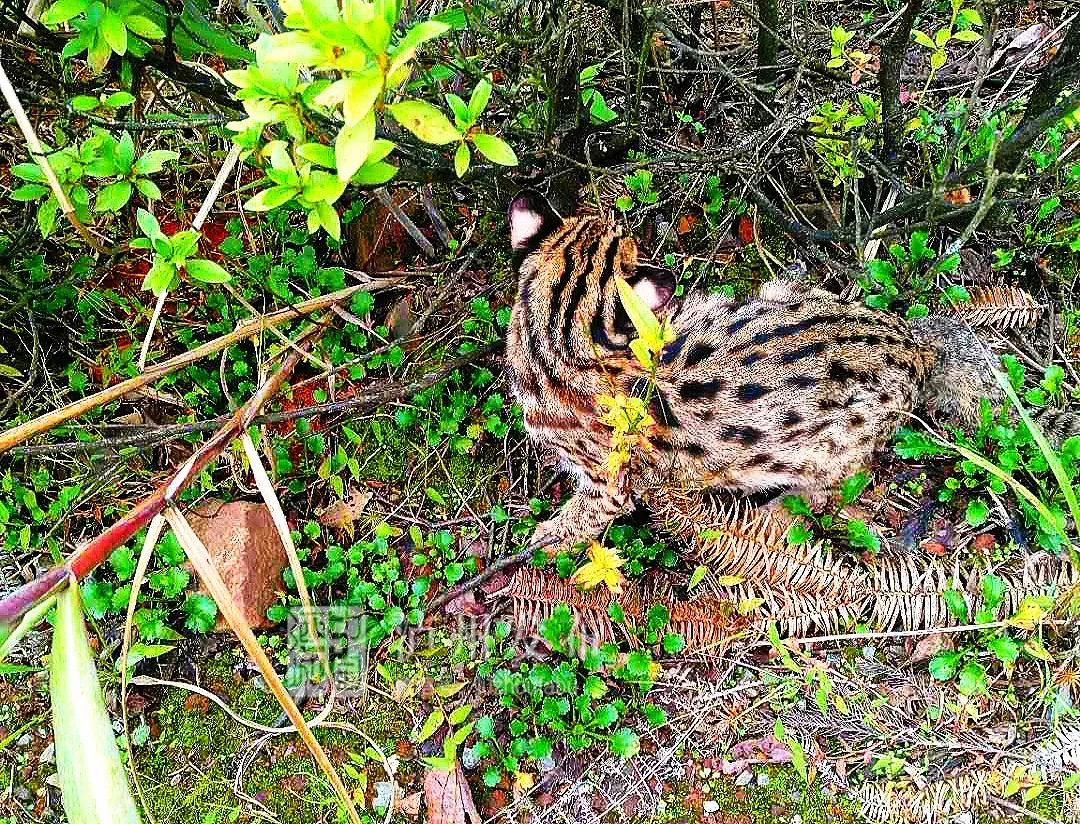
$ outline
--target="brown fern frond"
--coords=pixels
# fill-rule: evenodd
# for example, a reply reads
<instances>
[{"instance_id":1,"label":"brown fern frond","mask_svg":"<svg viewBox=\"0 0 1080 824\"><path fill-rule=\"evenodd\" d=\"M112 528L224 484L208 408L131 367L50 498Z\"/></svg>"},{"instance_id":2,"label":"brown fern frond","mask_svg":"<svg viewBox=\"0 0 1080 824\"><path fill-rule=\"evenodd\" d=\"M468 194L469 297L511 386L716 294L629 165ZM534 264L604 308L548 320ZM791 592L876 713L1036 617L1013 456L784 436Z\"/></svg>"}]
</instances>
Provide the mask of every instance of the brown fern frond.
<instances>
[{"instance_id":1,"label":"brown fern frond","mask_svg":"<svg viewBox=\"0 0 1080 824\"><path fill-rule=\"evenodd\" d=\"M913 555L894 553L883 553L875 559L871 577L871 624L876 630L885 631L896 628L905 630L938 628L959 625L959 619L950 613L942 594L952 583L944 568L935 561L924 561ZM956 586L965 593L969 614L974 614L974 597L961 586Z\"/></svg>"},{"instance_id":2,"label":"brown fern frond","mask_svg":"<svg viewBox=\"0 0 1080 824\"><path fill-rule=\"evenodd\" d=\"M651 507L661 529L687 542L689 556L718 573L737 576L760 584L797 592L829 594L862 584L860 571L834 560L821 544L789 545L786 538L791 522L775 510L751 507L742 501L723 502L716 497L665 489L663 497L653 502Z\"/></svg>"},{"instance_id":3,"label":"brown fern frond","mask_svg":"<svg viewBox=\"0 0 1080 824\"><path fill-rule=\"evenodd\" d=\"M944 823L972 810L985 808L990 799L991 772L987 770L972 770L951 777L920 786L910 782L885 782L865 784L854 793L854 799L860 803L862 815L867 821L888 824L906 823L931 824Z\"/></svg>"},{"instance_id":4,"label":"brown fern frond","mask_svg":"<svg viewBox=\"0 0 1080 824\"><path fill-rule=\"evenodd\" d=\"M666 631L681 635L686 643L686 650L690 652L707 650L711 652L722 651L730 640L741 632L749 623L746 618L738 615L733 604L728 600L706 597L700 597L687 601L668 602L670 618Z\"/></svg>"},{"instance_id":5,"label":"brown fern frond","mask_svg":"<svg viewBox=\"0 0 1080 824\"><path fill-rule=\"evenodd\" d=\"M597 645L617 641L616 630L607 612L613 601L621 606L628 621L632 624L642 617L642 598L639 588L631 582L626 582L621 593L613 595L605 586L583 591L568 579L562 579L558 575L530 567L518 569L512 577L505 591L511 600L513 621L522 635L539 634L540 625L551 616L555 607L561 603L567 606L575 623L575 630L586 642Z\"/></svg>"},{"instance_id":6,"label":"brown fern frond","mask_svg":"<svg viewBox=\"0 0 1080 824\"><path fill-rule=\"evenodd\" d=\"M952 316L963 321L976 328L992 328L1002 331L1023 329L1035 325L1046 304L1040 304L1027 292L1018 286L986 286L969 288L970 301L954 305L951 310Z\"/></svg>"},{"instance_id":7,"label":"brown fern frond","mask_svg":"<svg viewBox=\"0 0 1080 824\"><path fill-rule=\"evenodd\" d=\"M1038 771L1045 782L1064 773L1080 770L1080 724L1074 723L1070 725L1059 727L1052 736L1040 742L1028 751L1025 760Z\"/></svg>"}]
</instances>

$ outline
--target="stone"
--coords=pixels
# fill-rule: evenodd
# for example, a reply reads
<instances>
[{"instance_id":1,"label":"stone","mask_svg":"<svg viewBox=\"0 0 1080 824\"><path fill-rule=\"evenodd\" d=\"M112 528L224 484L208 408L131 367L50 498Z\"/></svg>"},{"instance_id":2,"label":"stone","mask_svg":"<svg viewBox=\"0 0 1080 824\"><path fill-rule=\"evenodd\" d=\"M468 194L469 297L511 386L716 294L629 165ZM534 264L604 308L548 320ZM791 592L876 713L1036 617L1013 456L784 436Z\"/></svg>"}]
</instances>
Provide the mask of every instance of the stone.
<instances>
[{"instance_id":1,"label":"stone","mask_svg":"<svg viewBox=\"0 0 1080 824\"><path fill-rule=\"evenodd\" d=\"M245 619L254 630L271 625L266 616L266 610L278 600L278 590L283 588L281 574L289 562L268 508L263 503L210 501L188 515L194 531L204 543L213 562ZM225 631L227 627L219 609L216 631Z\"/></svg>"}]
</instances>

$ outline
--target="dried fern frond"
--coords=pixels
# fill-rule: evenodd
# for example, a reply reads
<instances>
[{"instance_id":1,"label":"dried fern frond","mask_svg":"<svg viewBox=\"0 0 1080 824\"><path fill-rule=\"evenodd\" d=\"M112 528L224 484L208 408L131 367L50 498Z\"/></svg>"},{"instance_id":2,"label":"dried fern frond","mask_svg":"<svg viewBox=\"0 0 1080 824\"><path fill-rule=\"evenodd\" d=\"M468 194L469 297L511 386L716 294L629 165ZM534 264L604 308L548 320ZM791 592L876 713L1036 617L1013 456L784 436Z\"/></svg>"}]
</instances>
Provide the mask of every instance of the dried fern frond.
<instances>
[{"instance_id":1,"label":"dried fern frond","mask_svg":"<svg viewBox=\"0 0 1080 824\"><path fill-rule=\"evenodd\" d=\"M861 572L837 561L819 544L789 546L786 537L791 522L775 510L752 507L738 500L726 503L712 496L665 489L663 497L650 502L659 528L687 542L689 556L718 573L737 576L756 583L784 590L827 595L863 584Z\"/></svg>"},{"instance_id":2,"label":"dried fern frond","mask_svg":"<svg viewBox=\"0 0 1080 824\"><path fill-rule=\"evenodd\" d=\"M1039 743L1028 751L1025 760L1038 771L1045 782L1064 773L1080 770L1080 724L1074 724L1057 728L1052 736Z\"/></svg>"},{"instance_id":3,"label":"dried fern frond","mask_svg":"<svg viewBox=\"0 0 1080 824\"><path fill-rule=\"evenodd\" d=\"M867 601L872 595L865 581L861 579L856 586L838 587L829 592L806 593L746 582L731 586L718 585L707 576L702 585L703 590L712 596L733 604L745 611L749 627L764 632L770 623L775 623L781 636L807 636L815 632L826 633L837 632L861 619L867 609Z\"/></svg>"},{"instance_id":4,"label":"dried fern frond","mask_svg":"<svg viewBox=\"0 0 1080 824\"><path fill-rule=\"evenodd\" d=\"M1025 329L1034 325L1045 308L1045 304L1040 304L1027 292L1018 286L985 286L968 289L971 301L954 305L951 310L952 316L963 321L976 328L993 328L1001 331Z\"/></svg>"},{"instance_id":5,"label":"dried fern frond","mask_svg":"<svg viewBox=\"0 0 1080 824\"><path fill-rule=\"evenodd\" d=\"M868 821L883 824L897 824L901 822L915 824L944 824L963 814L986 807L990 799L990 770L971 770L951 777L920 786L910 782L884 782L865 784L852 795L860 803L863 817Z\"/></svg>"},{"instance_id":6,"label":"dried fern frond","mask_svg":"<svg viewBox=\"0 0 1080 824\"><path fill-rule=\"evenodd\" d=\"M713 652L722 651L749 623L746 618L738 615L732 602L718 598L701 597L686 601L676 601L665 604L669 608L670 619L666 630L681 635L686 643L686 651L691 652L706 650Z\"/></svg>"},{"instance_id":7,"label":"dried fern frond","mask_svg":"<svg viewBox=\"0 0 1080 824\"><path fill-rule=\"evenodd\" d=\"M586 642L599 645L617 640L615 628L609 616L609 606L614 602L621 606L628 621L634 624L642 615L642 598L639 588L630 582L624 583L622 592L615 596L605 587L596 587L590 590L580 590L570 579L562 579L556 574L528 567L517 569L504 592L511 600L513 622L522 634L539 634L540 625L551 616L555 607L561 603L567 606L575 623L575 630Z\"/></svg>"},{"instance_id":8,"label":"dried fern frond","mask_svg":"<svg viewBox=\"0 0 1080 824\"><path fill-rule=\"evenodd\" d=\"M905 630L938 628L959 625L959 620L950 613L941 593L953 585L944 569L935 561L924 561L913 555L894 553L881 553L871 574L871 624L876 630L885 631L896 628ZM973 602L967 594L969 614L973 614Z\"/></svg>"}]
</instances>

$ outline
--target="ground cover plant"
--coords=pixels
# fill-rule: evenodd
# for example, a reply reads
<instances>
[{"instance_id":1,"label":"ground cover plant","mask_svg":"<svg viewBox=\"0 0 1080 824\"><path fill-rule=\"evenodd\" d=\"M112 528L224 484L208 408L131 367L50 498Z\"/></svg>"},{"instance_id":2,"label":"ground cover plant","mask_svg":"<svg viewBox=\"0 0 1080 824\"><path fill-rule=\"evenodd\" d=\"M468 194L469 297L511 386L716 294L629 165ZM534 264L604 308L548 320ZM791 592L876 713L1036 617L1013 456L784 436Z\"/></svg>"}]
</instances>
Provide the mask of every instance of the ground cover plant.
<instances>
[{"instance_id":1,"label":"ground cover plant","mask_svg":"<svg viewBox=\"0 0 1080 824\"><path fill-rule=\"evenodd\" d=\"M201 0L0 0L0 420L0 766L0 821L475 821L500 819L685 821L1069 821L1080 812L1077 518L1080 463L1080 306L1080 19L1067 1L866 0L841 6L780 2L321 0L211 4ZM700 537L716 554L820 552L861 569L898 606L884 629L873 613L844 613L824 632L779 613L772 596L649 527L639 511L587 546L531 553L527 541L573 487L558 465L529 444L501 354L516 293L505 208L522 186L540 187L564 213L596 211L622 224L677 287L744 297L772 277L802 278L845 299L913 319L944 311L979 332L1005 398L965 428L934 409L917 411L873 464L846 479L824 508L794 496L761 521L734 505L728 528ZM612 435L611 474L629 465L653 422L645 398L614 392L596 400ZM634 327L633 355L652 373L673 339L628 288L621 299ZM220 536L239 534L246 552L226 558Z\"/></svg>"}]
</instances>

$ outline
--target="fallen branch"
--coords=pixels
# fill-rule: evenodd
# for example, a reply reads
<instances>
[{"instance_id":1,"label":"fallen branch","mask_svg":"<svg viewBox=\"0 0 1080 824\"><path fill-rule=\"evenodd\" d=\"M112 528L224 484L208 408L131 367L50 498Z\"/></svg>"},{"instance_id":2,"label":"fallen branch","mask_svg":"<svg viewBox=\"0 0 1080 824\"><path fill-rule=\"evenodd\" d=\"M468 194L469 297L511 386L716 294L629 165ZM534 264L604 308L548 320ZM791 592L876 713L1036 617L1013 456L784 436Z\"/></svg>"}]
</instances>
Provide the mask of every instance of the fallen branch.
<instances>
[{"instance_id":1,"label":"fallen branch","mask_svg":"<svg viewBox=\"0 0 1080 824\"><path fill-rule=\"evenodd\" d=\"M501 346L501 342L479 348L410 383L394 385L362 396L284 411L258 415L251 421L252 425L281 423L303 418L311 418L319 415L363 412L421 392L461 367L477 361L494 352ZM129 447L149 448L174 439L195 433L214 430L230 418L226 414L209 420L158 426L128 435L94 441L73 441L16 448L12 454L22 457L68 454L75 452L86 454L102 454Z\"/></svg>"},{"instance_id":2,"label":"fallen branch","mask_svg":"<svg viewBox=\"0 0 1080 824\"><path fill-rule=\"evenodd\" d=\"M226 424L150 495L98 536L80 547L64 562L53 567L0 600L0 641L8 635L20 617L72 577L79 581L108 558L110 554L166 508L210 463L216 459L230 442L250 426L258 411L278 390L303 358L303 352L291 351L277 372L261 386L253 396L229 418ZM309 348L324 331L325 326L316 326L305 333L297 342L301 349Z\"/></svg>"},{"instance_id":3,"label":"fallen branch","mask_svg":"<svg viewBox=\"0 0 1080 824\"><path fill-rule=\"evenodd\" d=\"M400 284L402 277L374 280L304 301L282 310L243 322L232 332L159 364L153 365L140 375L108 387L52 412L11 428L0 436L0 455L30 438L47 431L71 419L146 386L167 375L243 340L287 321L302 317L341 302L359 291L373 291Z\"/></svg>"},{"instance_id":4,"label":"fallen branch","mask_svg":"<svg viewBox=\"0 0 1080 824\"><path fill-rule=\"evenodd\" d=\"M496 574L510 567L517 566L528 561L534 555L534 550L529 548L512 555L502 557L495 561L487 568L462 584L444 592L431 600L425 607L428 617L453 600L481 586L489 580Z\"/></svg>"}]
</instances>

